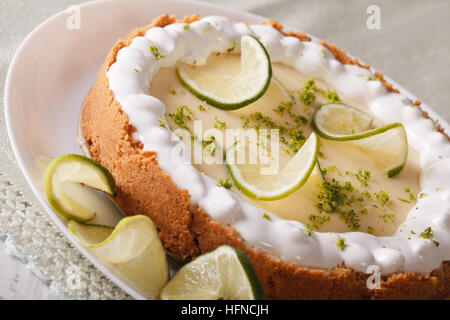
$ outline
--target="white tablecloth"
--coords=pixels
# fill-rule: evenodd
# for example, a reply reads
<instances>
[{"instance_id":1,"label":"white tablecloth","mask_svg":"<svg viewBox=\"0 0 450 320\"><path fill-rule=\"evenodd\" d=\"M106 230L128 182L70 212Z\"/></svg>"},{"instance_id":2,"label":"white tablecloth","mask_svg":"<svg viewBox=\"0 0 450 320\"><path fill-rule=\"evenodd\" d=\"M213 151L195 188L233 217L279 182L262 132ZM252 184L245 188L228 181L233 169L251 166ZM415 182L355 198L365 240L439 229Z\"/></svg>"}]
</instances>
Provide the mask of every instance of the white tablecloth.
<instances>
[{"instance_id":1,"label":"white tablecloth","mask_svg":"<svg viewBox=\"0 0 450 320\"><path fill-rule=\"evenodd\" d=\"M245 10L275 19L282 23L307 32L345 49L403 85L439 113L446 121L450 122L450 18L450 0L376 0L237 0L233 1L213 0L211 2ZM64 288L68 275L56 271L42 274L46 269L39 264L39 252L24 252L20 236L26 237L27 228L8 229L6 225L14 226L12 211L16 210L21 219L18 223L22 226L33 219L44 224L48 223L16 166L6 135L2 110L0 120L0 195L0 237L8 241L0 244L0 299L16 298L33 299L57 298L61 294L74 293ZM45 19L69 6L85 2L78 0L0 0L0 89L2 109L5 76L11 59L22 39ZM96 288L86 288L81 295L90 298L123 298L123 294L86 265L87 285ZM381 11L381 30L369 30L366 23L368 18L367 7L376 3ZM60 242L65 239L49 226L45 232L54 233ZM22 259L25 264L5 253L5 248ZM43 282L30 273L29 268L47 281ZM56 260L66 263L64 252ZM41 247L49 249L50 243L42 242ZM28 251L38 250L39 245L35 244ZM73 253L70 259L84 259ZM52 284L56 290L49 289L48 284ZM46 259L55 258L49 253ZM68 251L75 250L67 246Z\"/></svg>"}]
</instances>

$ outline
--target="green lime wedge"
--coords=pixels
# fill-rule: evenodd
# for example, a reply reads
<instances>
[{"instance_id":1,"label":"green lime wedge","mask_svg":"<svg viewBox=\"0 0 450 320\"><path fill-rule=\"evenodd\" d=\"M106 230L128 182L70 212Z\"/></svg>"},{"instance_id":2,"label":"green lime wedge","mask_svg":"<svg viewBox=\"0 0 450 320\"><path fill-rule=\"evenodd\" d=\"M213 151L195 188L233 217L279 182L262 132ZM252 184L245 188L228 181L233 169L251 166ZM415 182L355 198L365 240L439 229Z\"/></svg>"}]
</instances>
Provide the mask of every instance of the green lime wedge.
<instances>
[{"instance_id":1,"label":"green lime wedge","mask_svg":"<svg viewBox=\"0 0 450 320\"><path fill-rule=\"evenodd\" d=\"M304 185L307 181L313 171L317 172L321 170L314 170L317 160L319 144L319 140L316 134L312 133L302 147L281 171L273 174L262 174L262 166L255 162L247 161L241 164L242 161L237 160L236 156L238 153L243 154L249 154L249 159L253 159L257 157L252 154L252 148L250 148L240 140L228 149L225 156L225 164L229 175L238 189L244 194L252 199L263 200L278 200L286 197Z\"/></svg>"},{"instance_id":2,"label":"green lime wedge","mask_svg":"<svg viewBox=\"0 0 450 320\"><path fill-rule=\"evenodd\" d=\"M101 260L110 264L120 271L121 276L133 283L148 298L153 299L157 298L162 287L167 283L169 275L169 270L163 246L160 240L156 229L153 223L148 217L141 215L137 215L122 219L115 228L101 225L91 225L77 222L73 220L69 221L68 226L70 230L84 247L89 248L92 253Z\"/></svg>"},{"instance_id":3,"label":"green lime wedge","mask_svg":"<svg viewBox=\"0 0 450 320\"><path fill-rule=\"evenodd\" d=\"M194 68L177 68L176 70L178 77L184 86L192 93L200 99L205 101L211 105L224 110L232 110L241 108L257 100L265 93L269 86L272 75L272 71L270 59L267 51L260 41L253 36L249 35L245 35L241 37L241 72L235 76L230 76L210 73L198 70Z\"/></svg>"},{"instance_id":4,"label":"green lime wedge","mask_svg":"<svg viewBox=\"0 0 450 320\"><path fill-rule=\"evenodd\" d=\"M342 105L334 104L328 104L320 107L316 112L313 118L313 125L318 135L326 139L350 143L362 149L374 159L379 167L384 170L387 176L391 177L399 173L404 167L407 161L408 149L408 145L406 131L401 123L392 123L379 128L369 130L372 120L370 116L354 108Z\"/></svg>"},{"instance_id":5,"label":"green lime wedge","mask_svg":"<svg viewBox=\"0 0 450 320\"><path fill-rule=\"evenodd\" d=\"M111 195L115 195L115 184L114 179L107 169L92 159L80 155L72 154L66 154L55 159L50 163L45 172L43 181L44 189L47 199L53 209L67 219L72 219L83 222L88 221L95 217L96 213L89 208L89 200L92 196L92 191L85 187L86 186L103 191Z\"/></svg>"},{"instance_id":6,"label":"green lime wedge","mask_svg":"<svg viewBox=\"0 0 450 320\"><path fill-rule=\"evenodd\" d=\"M224 245L219 247L215 250L199 257L182 267L167 284L161 291L160 298L164 300L204 300L208 299L251 300L257 300L264 299L264 292L250 261L246 254L242 251L229 246Z\"/></svg>"}]
</instances>

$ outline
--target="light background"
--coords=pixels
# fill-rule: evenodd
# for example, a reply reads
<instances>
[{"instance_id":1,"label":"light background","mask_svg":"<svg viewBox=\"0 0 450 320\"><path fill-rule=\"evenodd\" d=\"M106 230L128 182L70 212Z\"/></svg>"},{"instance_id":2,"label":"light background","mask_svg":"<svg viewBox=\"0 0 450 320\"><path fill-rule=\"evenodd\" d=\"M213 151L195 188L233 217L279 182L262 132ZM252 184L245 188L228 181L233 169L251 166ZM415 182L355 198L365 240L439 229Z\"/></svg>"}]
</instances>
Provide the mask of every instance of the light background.
<instances>
[{"instance_id":1,"label":"light background","mask_svg":"<svg viewBox=\"0 0 450 320\"><path fill-rule=\"evenodd\" d=\"M441 115L446 121L450 123L450 0L444 0L308 0L213 0L209 2L244 10L272 18L283 24L314 35L330 43L334 42L340 48L344 48L349 52L404 86ZM0 0L0 103L3 108L4 83L8 66L13 55L23 38L39 24L50 16L69 7L86 1L74 0ZM0 299L17 298L48 298L54 297L47 287L36 278L18 262L4 253L4 245L0 240ZM370 30L366 27L367 7L373 4L381 7L381 30ZM1 109L0 130L4 130L3 110Z\"/></svg>"}]
</instances>

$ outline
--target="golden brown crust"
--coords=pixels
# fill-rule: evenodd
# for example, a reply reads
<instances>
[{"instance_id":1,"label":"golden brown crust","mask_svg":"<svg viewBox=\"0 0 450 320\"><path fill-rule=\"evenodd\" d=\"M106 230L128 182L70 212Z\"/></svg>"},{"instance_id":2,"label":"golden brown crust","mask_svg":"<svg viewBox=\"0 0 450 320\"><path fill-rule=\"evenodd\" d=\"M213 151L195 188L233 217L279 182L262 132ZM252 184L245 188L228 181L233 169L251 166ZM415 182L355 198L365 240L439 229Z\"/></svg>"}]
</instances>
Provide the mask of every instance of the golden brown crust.
<instances>
[{"instance_id":1,"label":"golden brown crust","mask_svg":"<svg viewBox=\"0 0 450 320\"><path fill-rule=\"evenodd\" d=\"M188 191L177 188L169 175L161 170L153 152L144 152L140 143L136 144L132 138L133 127L129 125L127 115L121 111L121 107L110 91L106 72L115 59L118 50L129 44L135 36L143 35L147 29L156 26L162 27L176 21L174 16L165 15L158 16L149 26L131 31L126 39L118 41L110 51L103 64L93 85L84 102L81 117L81 127L84 139L91 156L108 168L116 179L117 193L115 199L124 212L130 215L145 214L154 221L167 252L178 259L191 259L222 244L232 245L243 250L248 254L263 285L267 297L271 299L415 299L446 298L450 297L450 262L445 262L441 268L429 274L402 273L383 277L380 290L369 290L365 284L368 276L344 266L339 266L327 272L308 268L299 267L281 260L275 260L265 253L257 252L246 246L235 230L230 227L225 227L213 220L200 208L191 208ZM360 64L357 60L346 58L345 52L325 44L342 63ZM284 33L298 38L303 41L310 41L309 37L302 33ZM195 14L180 21L189 23L199 19ZM282 26L272 20L267 23L282 31ZM393 88L384 81L386 88Z\"/></svg>"}]
</instances>

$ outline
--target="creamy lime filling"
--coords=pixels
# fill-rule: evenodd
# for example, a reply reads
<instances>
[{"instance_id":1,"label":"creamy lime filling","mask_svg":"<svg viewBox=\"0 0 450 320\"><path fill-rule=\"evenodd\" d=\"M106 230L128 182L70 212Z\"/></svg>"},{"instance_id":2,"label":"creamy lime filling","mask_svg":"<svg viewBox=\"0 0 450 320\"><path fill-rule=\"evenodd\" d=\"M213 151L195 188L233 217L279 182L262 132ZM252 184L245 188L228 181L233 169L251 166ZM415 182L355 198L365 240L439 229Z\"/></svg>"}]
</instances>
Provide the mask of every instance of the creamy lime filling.
<instances>
[{"instance_id":1,"label":"creamy lime filling","mask_svg":"<svg viewBox=\"0 0 450 320\"><path fill-rule=\"evenodd\" d=\"M191 24L187 29L185 24L175 24L162 28L151 28L145 36L135 38L129 47L125 47L118 52L117 60L108 71L109 85L130 122L137 130L133 136L144 144L144 150L156 150L159 163L163 170L169 173L178 186L189 191L193 206L199 205L214 219L224 224L233 226L249 246L302 266L328 269L343 263L361 272L367 272L367 266L378 265L384 274L402 271L427 272L439 267L442 261L450 259L450 179L442 178L450 176L450 145L444 136L436 131L432 122L424 117L418 108L411 107L411 102L405 95L389 93L379 81L371 81L375 77L370 71L351 65L341 65L330 52L315 42L302 42L293 37L285 37L270 26L233 23L226 18L214 16L205 18ZM416 150L420 150L419 159L421 170L419 181L420 190L417 190L417 176L414 151L410 157L411 170L409 175L407 170L401 173L414 181L395 186L395 190L409 188L401 198L409 199L409 191L418 199L414 204L388 197L401 207L400 201L406 206L405 219L391 236L374 236L367 232L304 232L307 223L277 217L272 210L266 210L245 200L234 191L217 185L218 181L200 172L188 161L175 163L172 158L172 150L183 150L183 142L178 139L172 139L170 127L175 125L170 118L166 118L167 106L160 99L148 94L148 89L161 67L174 67L177 62L200 66L204 65L212 54L233 52L239 53L239 38L247 32L257 36L266 47L274 64L280 63L335 89L341 99L348 99L353 106L365 106L383 123L398 121L403 123L407 131L409 144ZM370 169L351 166L349 177L357 186L359 169ZM301 101L308 103L313 99L307 86L302 92ZM227 125L226 120L217 116L211 126L220 128ZM386 197L381 191L386 191L384 186L378 192L378 197L382 203ZM329 91L329 98L333 99L334 93ZM339 168L344 176L347 169ZM393 230L385 230L386 234L391 234ZM360 178L365 180L363 171ZM421 193L427 196L418 197Z\"/></svg>"}]
</instances>

